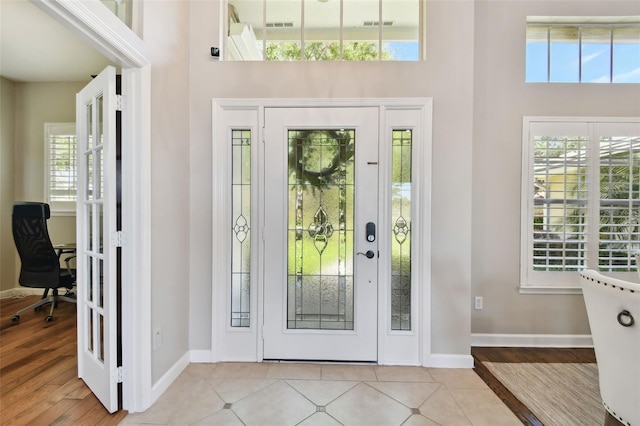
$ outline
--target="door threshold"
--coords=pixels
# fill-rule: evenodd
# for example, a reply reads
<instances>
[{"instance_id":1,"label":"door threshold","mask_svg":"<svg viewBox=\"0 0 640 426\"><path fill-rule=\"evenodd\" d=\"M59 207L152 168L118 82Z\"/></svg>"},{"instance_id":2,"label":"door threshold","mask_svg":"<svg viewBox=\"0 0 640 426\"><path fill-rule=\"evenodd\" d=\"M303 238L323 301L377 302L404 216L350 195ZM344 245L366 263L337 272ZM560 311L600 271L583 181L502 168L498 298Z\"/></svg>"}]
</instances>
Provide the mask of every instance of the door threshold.
<instances>
[{"instance_id":1,"label":"door threshold","mask_svg":"<svg viewBox=\"0 0 640 426\"><path fill-rule=\"evenodd\" d=\"M377 361L361 361L339 360L323 360L293 359L263 359L263 363L278 363L313 364L340 365L378 365Z\"/></svg>"}]
</instances>

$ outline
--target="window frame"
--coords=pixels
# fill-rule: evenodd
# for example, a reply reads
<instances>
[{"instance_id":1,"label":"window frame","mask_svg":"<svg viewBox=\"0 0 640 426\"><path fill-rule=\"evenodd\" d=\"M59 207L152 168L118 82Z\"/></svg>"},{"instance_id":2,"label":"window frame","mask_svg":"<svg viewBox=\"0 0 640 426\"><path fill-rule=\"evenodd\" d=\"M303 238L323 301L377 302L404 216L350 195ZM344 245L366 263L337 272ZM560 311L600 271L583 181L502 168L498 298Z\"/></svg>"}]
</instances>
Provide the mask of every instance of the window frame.
<instances>
[{"instance_id":1,"label":"window frame","mask_svg":"<svg viewBox=\"0 0 640 426\"><path fill-rule=\"evenodd\" d=\"M249 61L270 62L267 58L267 45L269 41L266 36L268 27L267 16L267 0L260 0L262 12L262 38L257 40L251 24L233 20L237 17L235 10L230 12L230 1L221 1L221 32L222 46L219 56L223 61ZM418 32L417 36L418 50L418 59L395 60L383 59L383 44L389 41L384 39L385 32L383 10L384 2L389 0L377 0L379 4L379 13L376 21L371 21L378 29L378 37L375 41L378 49L378 55L376 59L369 62L424 62L426 57L425 4L424 0L417 0L418 12ZM305 17L304 0L301 0L301 38L293 40L301 43L301 59L290 62L323 62L308 59L304 59L305 29L304 25ZM351 61L342 57L343 45L349 41L344 39L343 6L344 0L340 0L340 24L338 28L340 49L340 58L333 61L340 62ZM249 44L260 41L262 42L261 50L252 53L242 46L237 47L231 36L232 25L239 25L233 35L234 38L242 39L241 45ZM247 54L250 59L232 59L231 55L239 55ZM279 60L273 62L289 62L287 61Z\"/></svg>"},{"instance_id":2,"label":"window frame","mask_svg":"<svg viewBox=\"0 0 640 426\"><path fill-rule=\"evenodd\" d=\"M525 83L533 84L538 83L546 84L553 83L594 84L639 84L639 82L616 81L614 73L615 59L615 33L616 29L635 28L640 31L640 16L634 16L584 17L586 16L566 17L540 16L527 16L525 28L525 49L527 53L525 60ZM608 59L609 66L608 75L608 81L584 81L583 63L584 53L584 45L582 35L584 30L594 28L609 28L609 44ZM577 35L577 81L568 81L552 80L554 69L552 62L552 44L550 32L555 28L575 28ZM527 63L528 57L529 29L534 27L545 29L547 34L546 45L546 80L528 80L527 72L528 68ZM563 63L555 66L561 68Z\"/></svg>"},{"instance_id":3,"label":"window frame","mask_svg":"<svg viewBox=\"0 0 640 426\"><path fill-rule=\"evenodd\" d=\"M521 243L519 292L533 294L573 294L581 292L578 272L569 271L548 272L544 271L533 271L533 244L534 204L530 189L533 183L534 153L532 142L535 136L540 136L533 133L536 127L558 128L563 127L563 132L554 135L586 136L588 140L588 152L600 152L600 137L609 136L640 136L640 118L620 117L593 118L589 117L524 117L522 131L521 221ZM585 263L581 269L592 269L599 270L598 258L600 237L600 184L592 185L591 182L600 182L600 155L591 155L587 154L587 214L587 227L585 233L586 248ZM635 276L634 272L607 272L607 274L625 279ZM589 223L597 223L598 227L590 227ZM574 133L577 131L587 132L582 134ZM611 134L616 132L621 134Z\"/></svg>"},{"instance_id":4,"label":"window frame","mask_svg":"<svg viewBox=\"0 0 640 426\"><path fill-rule=\"evenodd\" d=\"M44 196L45 202L49 204L52 214L59 216L76 216L77 186L77 144L71 156L72 160L72 166L75 166L75 189L69 192L75 195L74 201L58 201L52 200L51 175L52 171L51 162L52 138L56 136L66 136L73 135L74 139L74 143L77 143L76 122L55 122L44 124Z\"/></svg>"}]
</instances>

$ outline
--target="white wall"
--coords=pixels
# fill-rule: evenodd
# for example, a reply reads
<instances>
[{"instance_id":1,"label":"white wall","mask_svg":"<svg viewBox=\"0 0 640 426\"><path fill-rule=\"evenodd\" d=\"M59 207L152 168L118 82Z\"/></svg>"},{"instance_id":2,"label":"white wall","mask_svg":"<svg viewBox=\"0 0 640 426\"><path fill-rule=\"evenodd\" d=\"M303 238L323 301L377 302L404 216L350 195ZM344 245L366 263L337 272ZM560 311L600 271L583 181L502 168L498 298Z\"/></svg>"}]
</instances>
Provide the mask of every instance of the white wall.
<instances>
[{"instance_id":1,"label":"white wall","mask_svg":"<svg viewBox=\"0 0 640 426\"><path fill-rule=\"evenodd\" d=\"M14 200L14 166L15 110L15 82L0 77L0 291L14 288L17 284L17 280L15 268L16 254L11 228L12 205Z\"/></svg>"},{"instance_id":2,"label":"white wall","mask_svg":"<svg viewBox=\"0 0 640 426\"><path fill-rule=\"evenodd\" d=\"M151 1L144 4L143 38L148 48L151 64L151 180L151 331L160 328L162 344L152 355L152 382L156 383L188 350L189 329L190 259L189 234L189 178L190 131L189 126L189 14L188 5L193 2L177 1Z\"/></svg>"},{"instance_id":3,"label":"white wall","mask_svg":"<svg viewBox=\"0 0 640 426\"><path fill-rule=\"evenodd\" d=\"M191 109L190 200L191 204L190 277L190 349L204 349L211 348L211 285L228 285L211 277L211 229L212 201L211 144L226 141L212 141L211 122L211 99L238 97L281 97L285 98L308 97L331 98L383 97L434 97L433 165L432 276L432 349L434 353L468 354L470 343L471 217L471 154L472 142L474 1L427 1L427 61L414 63L315 63L221 62L210 57L210 46L219 46L219 1L191 1L191 55L190 59Z\"/></svg>"},{"instance_id":4,"label":"white wall","mask_svg":"<svg viewBox=\"0 0 640 426\"><path fill-rule=\"evenodd\" d=\"M484 296L484 310L472 310L472 333L523 334L590 334L582 295L519 295L521 147L522 116L640 116L640 84L525 84L525 20L527 15L640 15L640 4L636 1L480 1L476 3L473 170L472 296Z\"/></svg>"},{"instance_id":5,"label":"white wall","mask_svg":"<svg viewBox=\"0 0 640 426\"><path fill-rule=\"evenodd\" d=\"M3 104L2 116L3 126L2 146L12 158L5 158L3 153L3 163L9 161L2 168L2 211L3 229L9 236L0 253L2 257L2 290L18 287L19 258L16 251L11 234L11 209L14 201L45 201L44 178L45 167L44 163L45 145L44 124L48 122L75 122L75 95L87 82L29 83L12 82L2 78L3 84L2 100ZM49 232L53 243L66 243L75 241L75 216L57 216L53 215L48 223ZM4 128L5 124L10 118L13 122L13 127ZM13 102L9 102L12 91Z\"/></svg>"}]
</instances>

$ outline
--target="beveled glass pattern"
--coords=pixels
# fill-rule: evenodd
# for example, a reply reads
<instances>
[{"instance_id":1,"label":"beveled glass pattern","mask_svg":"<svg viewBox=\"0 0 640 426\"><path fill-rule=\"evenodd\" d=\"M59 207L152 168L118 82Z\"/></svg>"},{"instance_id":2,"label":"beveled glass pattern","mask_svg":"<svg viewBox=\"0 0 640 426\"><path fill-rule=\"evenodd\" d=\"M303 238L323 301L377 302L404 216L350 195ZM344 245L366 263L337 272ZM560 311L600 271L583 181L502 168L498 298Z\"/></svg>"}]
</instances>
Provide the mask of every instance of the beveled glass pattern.
<instances>
[{"instance_id":1,"label":"beveled glass pattern","mask_svg":"<svg viewBox=\"0 0 640 426\"><path fill-rule=\"evenodd\" d=\"M231 136L232 150L232 213L231 236L232 263L231 272L232 276L231 289L231 327L250 327L250 289L251 277L250 273L251 259L251 241L250 237L251 223L251 130L232 130Z\"/></svg>"},{"instance_id":2,"label":"beveled glass pattern","mask_svg":"<svg viewBox=\"0 0 640 426\"><path fill-rule=\"evenodd\" d=\"M354 158L355 130L288 130L289 195L288 200L288 282L287 327L291 329L321 329L350 330L354 329L353 248L354 195Z\"/></svg>"},{"instance_id":3,"label":"beveled glass pattern","mask_svg":"<svg viewBox=\"0 0 640 426\"><path fill-rule=\"evenodd\" d=\"M412 196L412 130L393 130L392 135L392 203L391 274L391 330L411 330L411 218L412 206L411 202Z\"/></svg>"}]
</instances>

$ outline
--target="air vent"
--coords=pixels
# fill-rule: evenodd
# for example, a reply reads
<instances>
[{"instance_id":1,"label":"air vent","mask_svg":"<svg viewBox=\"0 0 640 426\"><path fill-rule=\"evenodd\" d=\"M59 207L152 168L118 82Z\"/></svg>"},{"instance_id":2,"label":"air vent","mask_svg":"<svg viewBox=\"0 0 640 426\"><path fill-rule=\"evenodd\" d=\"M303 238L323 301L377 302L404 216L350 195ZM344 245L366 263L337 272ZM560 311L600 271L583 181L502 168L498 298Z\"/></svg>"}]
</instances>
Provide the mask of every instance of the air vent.
<instances>
[{"instance_id":1,"label":"air vent","mask_svg":"<svg viewBox=\"0 0 640 426\"><path fill-rule=\"evenodd\" d=\"M294 26L293 22L267 22L266 25L267 28L291 28Z\"/></svg>"},{"instance_id":2,"label":"air vent","mask_svg":"<svg viewBox=\"0 0 640 426\"><path fill-rule=\"evenodd\" d=\"M375 27L379 26L379 21L364 21L363 24L364 27ZM394 21L383 21L382 24L382 26L388 27L393 25L394 23Z\"/></svg>"}]
</instances>

